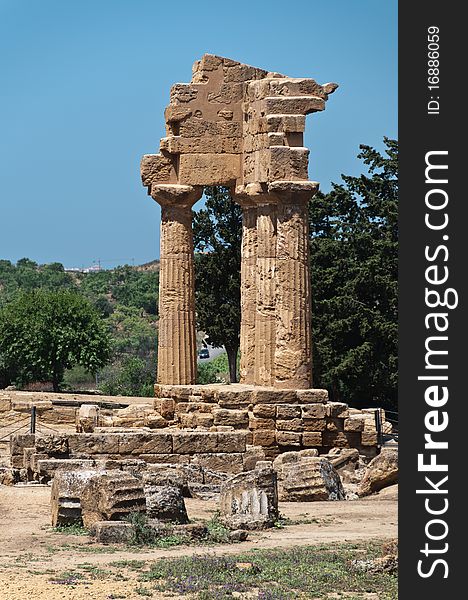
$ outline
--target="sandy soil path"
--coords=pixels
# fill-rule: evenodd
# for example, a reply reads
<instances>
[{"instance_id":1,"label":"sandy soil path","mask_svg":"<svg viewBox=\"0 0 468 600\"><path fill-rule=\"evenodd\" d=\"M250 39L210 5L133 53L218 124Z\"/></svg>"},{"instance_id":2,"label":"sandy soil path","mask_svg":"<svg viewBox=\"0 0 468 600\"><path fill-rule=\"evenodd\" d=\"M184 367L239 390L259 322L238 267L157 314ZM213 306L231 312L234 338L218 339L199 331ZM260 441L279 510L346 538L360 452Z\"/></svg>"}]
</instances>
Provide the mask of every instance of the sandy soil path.
<instances>
[{"instance_id":1,"label":"sandy soil path","mask_svg":"<svg viewBox=\"0 0 468 600\"><path fill-rule=\"evenodd\" d=\"M85 536L73 536L54 533L49 526L49 509L50 487L10 487L0 486L0 600L26 600L33 598L40 600L78 600L85 599L108 600L123 598L129 600L142 598L136 579L138 572L133 569L124 569L125 581L113 581L110 589L108 581L94 580L90 583L77 582L76 586L52 584L50 579L86 563L91 568L105 568L116 561L152 561L159 558L208 553L225 554L237 553L257 548L290 548L294 546L350 542L397 537L397 491L391 488L372 498L345 502L280 503L281 514L296 523L283 528L251 534L246 542L228 545L179 547L146 551L131 551L124 547L108 547L93 543ZM190 518L209 519L216 507L215 503L189 499L185 502ZM153 598L167 598L153 594Z\"/></svg>"}]
</instances>

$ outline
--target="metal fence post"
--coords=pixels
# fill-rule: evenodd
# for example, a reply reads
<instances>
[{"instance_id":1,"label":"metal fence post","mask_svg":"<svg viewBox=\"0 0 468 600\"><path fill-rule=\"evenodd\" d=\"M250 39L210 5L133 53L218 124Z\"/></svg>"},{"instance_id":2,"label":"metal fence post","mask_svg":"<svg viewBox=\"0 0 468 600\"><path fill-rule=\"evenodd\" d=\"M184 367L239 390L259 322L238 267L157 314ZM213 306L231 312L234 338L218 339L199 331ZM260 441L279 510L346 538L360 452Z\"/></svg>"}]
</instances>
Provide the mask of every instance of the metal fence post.
<instances>
[{"instance_id":1,"label":"metal fence post","mask_svg":"<svg viewBox=\"0 0 468 600\"><path fill-rule=\"evenodd\" d=\"M31 415L30 428L30 432L31 434L35 434L36 430L36 407L34 404L31 408Z\"/></svg>"},{"instance_id":2,"label":"metal fence post","mask_svg":"<svg viewBox=\"0 0 468 600\"><path fill-rule=\"evenodd\" d=\"M382 447L383 443L382 425L381 418L381 414L380 409L376 409L374 414L375 418L375 423L377 434L377 442L379 447Z\"/></svg>"}]
</instances>

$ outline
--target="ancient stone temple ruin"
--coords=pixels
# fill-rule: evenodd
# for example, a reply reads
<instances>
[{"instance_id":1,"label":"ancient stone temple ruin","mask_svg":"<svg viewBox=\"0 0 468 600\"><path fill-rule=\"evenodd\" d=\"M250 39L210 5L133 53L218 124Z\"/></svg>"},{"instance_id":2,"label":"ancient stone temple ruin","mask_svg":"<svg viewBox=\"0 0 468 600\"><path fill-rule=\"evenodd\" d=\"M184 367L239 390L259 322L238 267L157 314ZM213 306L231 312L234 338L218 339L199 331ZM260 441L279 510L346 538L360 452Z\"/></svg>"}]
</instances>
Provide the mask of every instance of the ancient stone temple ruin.
<instances>
[{"instance_id":1,"label":"ancient stone temple ruin","mask_svg":"<svg viewBox=\"0 0 468 600\"><path fill-rule=\"evenodd\" d=\"M324 110L327 97L338 85L331 83L320 85L309 78L292 78L253 67L225 58L207 54L194 64L192 82L185 84L176 84L171 88L170 103L165 112L166 136L161 141L159 154L144 155L141 164L142 180L152 198L162 207L161 241L158 368L158 384L190 385L196 382L196 357L193 242L191 224L193 204L202 196L203 186L227 186L243 210L243 224L241 284L241 384L288 389L312 388L311 309L307 210L308 202L318 189L318 183L308 180L308 149L302 146L306 114Z\"/></svg>"},{"instance_id":2,"label":"ancient stone temple ruin","mask_svg":"<svg viewBox=\"0 0 468 600\"><path fill-rule=\"evenodd\" d=\"M0 416L13 429L8 449L0 443L0 483L52 482L51 517L52 526L81 522L103 543L128 542L133 534L132 524L123 520L134 511L148 514L150 528L160 536L176 535L205 540L206 526L189 522L183 497L217 500L223 524L235 530L271 527L278 519L278 501L342 500L355 492L365 470L363 496L397 480L397 456L387 457L369 472L363 468L379 453L383 432L392 430L382 409L357 410L341 402L329 402L328 391L312 388L311 291L308 242L308 204L319 184L308 180L308 150L302 146L306 114L323 110L328 96L337 84L318 85L313 79L291 78L207 54L195 64L191 84L174 84L166 113L167 135L161 140L160 153L142 157L142 181L162 209L160 271L158 375L154 398L139 398L33 393L11 390L0 391ZM241 383L232 385L197 385L194 255L192 232L192 206L202 195L204 186L225 185L243 209L241 285ZM34 413L30 433L18 433L15 423ZM9 453L9 466L2 469L2 454ZM245 539L245 532L233 531L233 539Z\"/></svg>"}]
</instances>

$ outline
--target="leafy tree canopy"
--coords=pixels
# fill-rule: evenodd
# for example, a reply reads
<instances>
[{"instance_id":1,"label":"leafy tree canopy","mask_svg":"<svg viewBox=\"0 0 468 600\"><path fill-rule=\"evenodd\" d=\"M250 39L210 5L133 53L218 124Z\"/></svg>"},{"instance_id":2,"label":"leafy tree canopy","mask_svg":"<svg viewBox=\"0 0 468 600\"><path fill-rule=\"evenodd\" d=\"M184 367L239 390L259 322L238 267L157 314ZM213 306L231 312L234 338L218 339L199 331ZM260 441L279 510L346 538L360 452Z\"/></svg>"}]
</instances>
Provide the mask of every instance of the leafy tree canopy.
<instances>
[{"instance_id":1,"label":"leafy tree canopy","mask_svg":"<svg viewBox=\"0 0 468 600\"><path fill-rule=\"evenodd\" d=\"M343 184L334 184L330 193L317 195L310 203L311 256L313 301L314 385L328 388L336 400L341 399L354 405L373 405L394 406L396 402L397 384L397 298L398 186L397 141L384 138L385 156L368 146L362 145L359 156L368 167L369 173L358 177L342 176Z\"/></svg>"},{"instance_id":2,"label":"leafy tree canopy","mask_svg":"<svg viewBox=\"0 0 468 600\"><path fill-rule=\"evenodd\" d=\"M196 291L196 307L198 328L207 334L209 343L216 347L224 346L228 355L231 381L237 381L237 356L239 345L240 319L240 284L242 213L241 208L233 202L228 189L220 187L205 187L206 204L204 208L195 213L193 223L195 249L197 253L195 257Z\"/></svg>"},{"instance_id":3,"label":"leafy tree canopy","mask_svg":"<svg viewBox=\"0 0 468 600\"><path fill-rule=\"evenodd\" d=\"M58 391L65 370L77 364L81 365L91 372L95 372L110 359L110 344L107 328L92 305L82 295L70 290L50 291L41 289L30 292L22 292L0 310L0 366L3 370L4 376L23 384L28 382L40 380L53 382L54 390Z\"/></svg>"}]
</instances>

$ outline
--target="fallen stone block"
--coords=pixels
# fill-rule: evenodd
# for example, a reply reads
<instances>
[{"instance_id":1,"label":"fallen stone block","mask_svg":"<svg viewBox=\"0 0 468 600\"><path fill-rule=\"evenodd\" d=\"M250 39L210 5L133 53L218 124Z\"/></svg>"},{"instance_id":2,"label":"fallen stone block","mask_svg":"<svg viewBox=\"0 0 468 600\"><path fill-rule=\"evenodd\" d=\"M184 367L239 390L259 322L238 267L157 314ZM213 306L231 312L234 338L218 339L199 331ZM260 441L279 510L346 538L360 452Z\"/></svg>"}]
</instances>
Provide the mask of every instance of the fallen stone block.
<instances>
[{"instance_id":1,"label":"fallen stone block","mask_svg":"<svg viewBox=\"0 0 468 600\"><path fill-rule=\"evenodd\" d=\"M278 460L282 457L275 459L274 466L278 476L278 494L281 501L301 502L331 500L345 500L345 493L339 476L329 461L324 458L298 455L295 460Z\"/></svg>"},{"instance_id":2,"label":"fallen stone block","mask_svg":"<svg viewBox=\"0 0 468 600\"><path fill-rule=\"evenodd\" d=\"M179 523L187 523L189 521L181 488L167 485L145 485L144 490L146 498L147 515L151 518L164 522Z\"/></svg>"},{"instance_id":3,"label":"fallen stone block","mask_svg":"<svg viewBox=\"0 0 468 600\"><path fill-rule=\"evenodd\" d=\"M104 544L127 543L131 541L134 534L134 528L132 524L121 521L98 521L93 524L92 530L97 542Z\"/></svg>"},{"instance_id":4,"label":"fallen stone block","mask_svg":"<svg viewBox=\"0 0 468 600\"><path fill-rule=\"evenodd\" d=\"M255 470L239 474L223 483L221 487L219 504L222 521L231 529L261 529L272 526L278 518L278 503L277 480L276 475L270 463L258 463Z\"/></svg>"},{"instance_id":5,"label":"fallen stone block","mask_svg":"<svg viewBox=\"0 0 468 600\"><path fill-rule=\"evenodd\" d=\"M229 478L229 474L212 470L192 464L174 465L170 464L164 465L150 465L143 476L143 481L145 485L168 485L180 488L184 497L191 497L191 486L215 485L219 486L221 483Z\"/></svg>"},{"instance_id":6,"label":"fallen stone block","mask_svg":"<svg viewBox=\"0 0 468 600\"><path fill-rule=\"evenodd\" d=\"M80 406L77 415L77 432L81 432L92 433L99 424L100 411L100 407L98 405L88 404L84 404Z\"/></svg>"},{"instance_id":7,"label":"fallen stone block","mask_svg":"<svg viewBox=\"0 0 468 600\"><path fill-rule=\"evenodd\" d=\"M78 469L70 470L62 467L55 472L51 490L51 523L53 527L60 525L68 525L82 522L80 498L83 490L88 481L99 472L95 469Z\"/></svg>"},{"instance_id":8,"label":"fallen stone block","mask_svg":"<svg viewBox=\"0 0 468 600\"><path fill-rule=\"evenodd\" d=\"M89 480L82 491L81 498L82 517L84 526L88 528L98 521L105 521L122 520L132 512L146 512L146 501L142 483L139 479L123 471L110 471L96 475Z\"/></svg>"},{"instance_id":9,"label":"fallen stone block","mask_svg":"<svg viewBox=\"0 0 468 600\"><path fill-rule=\"evenodd\" d=\"M183 537L186 537L190 540L201 540L205 538L208 532L207 528L205 525L197 523L188 523L184 524L177 524L172 526L172 535L179 535Z\"/></svg>"},{"instance_id":10,"label":"fallen stone block","mask_svg":"<svg viewBox=\"0 0 468 600\"><path fill-rule=\"evenodd\" d=\"M277 473L281 471L282 467L286 464L296 463L300 462L303 458L312 457L318 456L318 451L315 449L305 449L305 450L285 452L276 457L273 463L273 468Z\"/></svg>"},{"instance_id":11,"label":"fallen stone block","mask_svg":"<svg viewBox=\"0 0 468 600\"><path fill-rule=\"evenodd\" d=\"M191 483L191 481L188 485L189 491L189 497L201 500L218 500L221 488L221 484L197 483Z\"/></svg>"},{"instance_id":12,"label":"fallen stone block","mask_svg":"<svg viewBox=\"0 0 468 600\"><path fill-rule=\"evenodd\" d=\"M398 482L398 450L393 448L383 448L380 454L371 460L367 467L366 471L358 489L358 496L364 496L368 495L394 484Z\"/></svg>"},{"instance_id":13,"label":"fallen stone block","mask_svg":"<svg viewBox=\"0 0 468 600\"><path fill-rule=\"evenodd\" d=\"M262 447L251 445L246 445L246 452L242 455L243 463L243 471L250 471L255 469L257 463L261 462L266 460L265 452Z\"/></svg>"}]
</instances>

